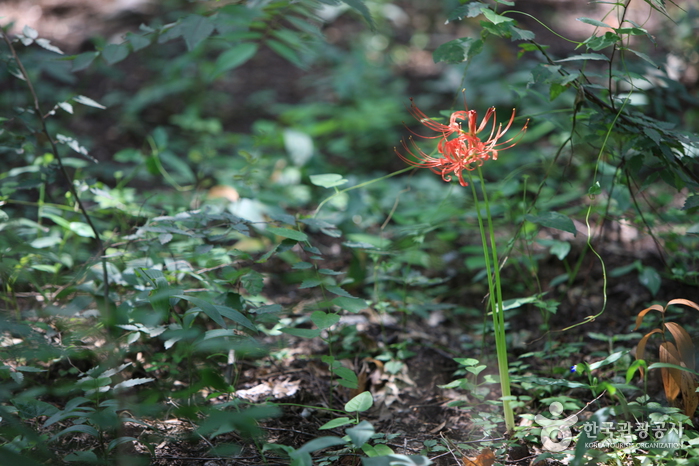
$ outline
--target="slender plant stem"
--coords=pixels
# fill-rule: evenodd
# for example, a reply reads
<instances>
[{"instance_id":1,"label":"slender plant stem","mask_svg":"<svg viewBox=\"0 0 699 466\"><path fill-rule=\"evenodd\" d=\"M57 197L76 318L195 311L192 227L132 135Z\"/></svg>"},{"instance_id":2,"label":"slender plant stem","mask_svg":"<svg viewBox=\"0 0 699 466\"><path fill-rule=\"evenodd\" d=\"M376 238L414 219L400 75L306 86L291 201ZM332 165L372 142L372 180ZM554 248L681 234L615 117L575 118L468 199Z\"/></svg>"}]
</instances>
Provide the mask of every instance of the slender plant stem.
<instances>
[{"instance_id":1,"label":"slender plant stem","mask_svg":"<svg viewBox=\"0 0 699 466\"><path fill-rule=\"evenodd\" d=\"M48 130L45 119L41 110L39 100L29 76L17 54L12 42L6 32L0 32L0 34L7 45L14 60L18 67L32 97L35 111L41 123L41 129L48 140L53 154L58 164L60 170L66 181L68 189L93 233L97 245L102 267L104 301L103 306L105 317L105 321L109 327L115 324L114 318L111 314L109 303L109 285L107 264L104 255L104 246L100 235L85 207L80 198L72 180L65 167L56 145ZM41 211L41 203L39 208Z\"/></svg>"},{"instance_id":2,"label":"slender plant stem","mask_svg":"<svg viewBox=\"0 0 699 466\"><path fill-rule=\"evenodd\" d=\"M488 238L486 232L477 193L469 171L469 179L472 190L482 243L489 290L488 298L492 314L496 344L496 350L502 395L503 407L506 429L511 434L514 430L514 414L510 402L511 394L505 330L503 302L496 244L492 219L482 171L478 167L478 171L488 225Z\"/></svg>"}]
</instances>

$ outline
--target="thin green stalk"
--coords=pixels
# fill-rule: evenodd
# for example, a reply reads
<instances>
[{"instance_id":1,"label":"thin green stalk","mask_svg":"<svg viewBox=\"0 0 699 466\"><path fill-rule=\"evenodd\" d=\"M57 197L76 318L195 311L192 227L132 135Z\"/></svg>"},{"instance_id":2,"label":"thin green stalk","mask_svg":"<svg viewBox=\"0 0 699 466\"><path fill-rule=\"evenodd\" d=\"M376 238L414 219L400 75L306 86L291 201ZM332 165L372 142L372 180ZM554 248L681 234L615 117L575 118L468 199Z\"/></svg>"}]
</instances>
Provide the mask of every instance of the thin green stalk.
<instances>
[{"instance_id":1,"label":"thin green stalk","mask_svg":"<svg viewBox=\"0 0 699 466\"><path fill-rule=\"evenodd\" d=\"M489 302L492 313L495 338L496 342L496 349L502 396L504 417L507 432L511 434L514 430L514 414L510 402L511 394L507 353L504 317L502 292L494 229L482 171L478 168L479 176L488 225L488 238L487 238L477 193L469 171L469 179L472 190L479 226L483 248L489 291ZM492 267L491 264L491 251L492 253Z\"/></svg>"}]
</instances>

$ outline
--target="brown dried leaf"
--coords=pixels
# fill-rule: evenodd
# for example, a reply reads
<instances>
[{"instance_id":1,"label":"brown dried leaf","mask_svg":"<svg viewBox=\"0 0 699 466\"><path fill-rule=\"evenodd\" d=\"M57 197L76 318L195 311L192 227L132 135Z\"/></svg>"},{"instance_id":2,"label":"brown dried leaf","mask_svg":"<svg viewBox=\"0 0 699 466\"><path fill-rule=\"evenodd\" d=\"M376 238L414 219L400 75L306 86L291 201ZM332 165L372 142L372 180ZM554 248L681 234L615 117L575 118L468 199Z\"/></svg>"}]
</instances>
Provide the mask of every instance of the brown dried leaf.
<instances>
[{"instance_id":1,"label":"brown dried leaf","mask_svg":"<svg viewBox=\"0 0 699 466\"><path fill-rule=\"evenodd\" d=\"M669 322L665 324L665 326L673 336L677 348L679 352L680 358L685 367L694 370L695 366L695 349L690 336L680 325L673 322Z\"/></svg>"},{"instance_id":2,"label":"brown dried leaf","mask_svg":"<svg viewBox=\"0 0 699 466\"><path fill-rule=\"evenodd\" d=\"M698 385L692 374L683 371L682 374L681 386L682 400L682 407L685 415L691 418L693 417L694 413L699 405L699 394L695 391Z\"/></svg>"},{"instance_id":3,"label":"brown dried leaf","mask_svg":"<svg viewBox=\"0 0 699 466\"><path fill-rule=\"evenodd\" d=\"M644 358L645 347L650 336L656 333L662 333L661 329L655 329L643 336L637 345L636 356L637 361ZM642 367L638 367L642 378L644 375L644 371Z\"/></svg>"},{"instance_id":4,"label":"brown dried leaf","mask_svg":"<svg viewBox=\"0 0 699 466\"><path fill-rule=\"evenodd\" d=\"M638 329L642 323L644 317L648 312L652 310L656 310L662 313L664 313L665 309L661 306L657 304L655 304L645 309L640 312L639 313L636 320L636 326L634 330L634 331Z\"/></svg>"},{"instance_id":5,"label":"brown dried leaf","mask_svg":"<svg viewBox=\"0 0 699 466\"><path fill-rule=\"evenodd\" d=\"M699 304L698 304L690 300L678 298L680 299L674 299L668 302L667 306L671 305L676 304L682 304L693 308L697 310L699 310Z\"/></svg>"},{"instance_id":6,"label":"brown dried leaf","mask_svg":"<svg viewBox=\"0 0 699 466\"><path fill-rule=\"evenodd\" d=\"M664 389L667 400L672 403L677 397L679 395L682 375L680 374L683 372L678 369L668 368L661 368L661 372ZM672 342L663 342L660 346L659 350L660 362L681 365L678 351Z\"/></svg>"},{"instance_id":7,"label":"brown dried leaf","mask_svg":"<svg viewBox=\"0 0 699 466\"><path fill-rule=\"evenodd\" d=\"M492 466L495 461L495 457L493 452L488 448L482 450L480 454L476 457L462 457L463 466Z\"/></svg>"}]
</instances>

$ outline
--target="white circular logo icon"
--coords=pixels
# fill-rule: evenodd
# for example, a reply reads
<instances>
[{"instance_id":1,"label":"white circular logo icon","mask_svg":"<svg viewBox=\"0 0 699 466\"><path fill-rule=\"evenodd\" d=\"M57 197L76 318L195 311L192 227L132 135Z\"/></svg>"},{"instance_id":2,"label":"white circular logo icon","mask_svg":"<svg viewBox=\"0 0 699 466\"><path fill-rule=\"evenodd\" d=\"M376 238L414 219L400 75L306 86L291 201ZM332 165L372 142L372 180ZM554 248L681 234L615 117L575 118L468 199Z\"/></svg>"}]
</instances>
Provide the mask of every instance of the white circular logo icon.
<instances>
[{"instance_id":1,"label":"white circular logo icon","mask_svg":"<svg viewBox=\"0 0 699 466\"><path fill-rule=\"evenodd\" d=\"M535 417L535 421L543 427L541 433L541 439L544 449L554 452L560 452L564 450L571 444L573 436L570 428L578 421L577 415L572 415L564 419L554 419L561 415L563 411L563 407L561 403L556 401L549 406L549 411L552 416L552 420L540 414Z\"/></svg>"}]
</instances>

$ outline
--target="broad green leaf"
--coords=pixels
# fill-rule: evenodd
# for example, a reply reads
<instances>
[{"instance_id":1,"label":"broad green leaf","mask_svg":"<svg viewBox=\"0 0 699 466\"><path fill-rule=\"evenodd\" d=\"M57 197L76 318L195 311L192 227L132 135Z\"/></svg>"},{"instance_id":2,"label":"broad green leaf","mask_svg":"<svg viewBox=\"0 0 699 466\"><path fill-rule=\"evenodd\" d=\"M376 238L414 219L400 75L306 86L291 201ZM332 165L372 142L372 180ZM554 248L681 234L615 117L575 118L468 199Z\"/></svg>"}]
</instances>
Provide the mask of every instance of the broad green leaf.
<instances>
[{"instance_id":1,"label":"broad green leaf","mask_svg":"<svg viewBox=\"0 0 699 466\"><path fill-rule=\"evenodd\" d=\"M307 241L308 237L305 233L295 230L285 228L273 227L268 227L266 230L278 236L291 239L297 241Z\"/></svg>"},{"instance_id":2,"label":"broad green leaf","mask_svg":"<svg viewBox=\"0 0 699 466\"><path fill-rule=\"evenodd\" d=\"M299 287L300 289L311 288L319 286L322 282L320 280L316 279L312 278L314 279L307 279L302 282L302 283Z\"/></svg>"},{"instance_id":3,"label":"broad green leaf","mask_svg":"<svg viewBox=\"0 0 699 466\"><path fill-rule=\"evenodd\" d=\"M102 56L109 65L113 65L123 60L128 56L129 52L128 48L126 44L122 43L123 44L108 44L101 52Z\"/></svg>"},{"instance_id":4,"label":"broad green leaf","mask_svg":"<svg viewBox=\"0 0 699 466\"><path fill-rule=\"evenodd\" d=\"M203 299L190 296L186 295L174 295L171 297L182 299L190 302L199 308L208 316L221 327L227 328L227 326L221 315L214 305Z\"/></svg>"},{"instance_id":5,"label":"broad green leaf","mask_svg":"<svg viewBox=\"0 0 699 466\"><path fill-rule=\"evenodd\" d=\"M333 446L342 445L346 444L345 440L341 438L333 436L326 436L317 438L308 442L298 449L295 453L310 453Z\"/></svg>"},{"instance_id":6,"label":"broad green leaf","mask_svg":"<svg viewBox=\"0 0 699 466\"><path fill-rule=\"evenodd\" d=\"M341 378L340 384L344 386L352 389L356 389L358 385L358 378L355 372L350 369L340 365L337 363L339 367L333 367L332 370L334 374Z\"/></svg>"},{"instance_id":7,"label":"broad green leaf","mask_svg":"<svg viewBox=\"0 0 699 466\"><path fill-rule=\"evenodd\" d=\"M70 230L77 234L79 236L89 238L94 238L94 232L91 227L87 224L83 222L70 222L69 226Z\"/></svg>"},{"instance_id":8,"label":"broad green leaf","mask_svg":"<svg viewBox=\"0 0 699 466\"><path fill-rule=\"evenodd\" d=\"M332 300L332 303L343 309L353 313L357 313L367 308L368 306L365 300L363 299L352 297L343 297L338 297Z\"/></svg>"},{"instance_id":9,"label":"broad green leaf","mask_svg":"<svg viewBox=\"0 0 699 466\"><path fill-rule=\"evenodd\" d=\"M614 29L609 25L603 22L591 18L583 17L579 17L581 18L576 18L576 20L581 22L599 27Z\"/></svg>"},{"instance_id":10,"label":"broad green leaf","mask_svg":"<svg viewBox=\"0 0 699 466\"><path fill-rule=\"evenodd\" d=\"M184 19L181 25L183 35L188 50L193 50L196 46L213 33L215 27L210 18L205 17L198 15L190 15Z\"/></svg>"},{"instance_id":11,"label":"broad green leaf","mask_svg":"<svg viewBox=\"0 0 699 466\"><path fill-rule=\"evenodd\" d=\"M441 45L433 52L433 59L435 63L444 62L451 64L457 64L469 60L482 51L483 47L483 43L481 39L466 38L454 39Z\"/></svg>"},{"instance_id":12,"label":"broad green leaf","mask_svg":"<svg viewBox=\"0 0 699 466\"><path fill-rule=\"evenodd\" d=\"M332 420L326 423L317 429L322 430L326 430L335 428L343 426L352 423L351 419L347 417L341 417Z\"/></svg>"},{"instance_id":13,"label":"broad green leaf","mask_svg":"<svg viewBox=\"0 0 699 466\"><path fill-rule=\"evenodd\" d=\"M527 214L525 219L533 223L539 224L545 227L553 228L571 233L575 236L577 233L574 223L566 216L557 212L546 212L539 215Z\"/></svg>"},{"instance_id":14,"label":"broad green leaf","mask_svg":"<svg viewBox=\"0 0 699 466\"><path fill-rule=\"evenodd\" d=\"M682 210L688 211L692 211L695 209L699 208L699 195L695 194L688 196L685 200Z\"/></svg>"},{"instance_id":15,"label":"broad green leaf","mask_svg":"<svg viewBox=\"0 0 699 466\"><path fill-rule=\"evenodd\" d=\"M72 71L75 72L83 70L89 67L92 62L99 56L100 52L85 52L74 57L72 65Z\"/></svg>"},{"instance_id":16,"label":"broad green leaf","mask_svg":"<svg viewBox=\"0 0 699 466\"><path fill-rule=\"evenodd\" d=\"M259 295L263 288L264 284L264 279L263 275L258 272L254 270L252 270L241 276L240 281L243 287L252 295Z\"/></svg>"},{"instance_id":17,"label":"broad green leaf","mask_svg":"<svg viewBox=\"0 0 699 466\"><path fill-rule=\"evenodd\" d=\"M125 35L127 40L131 45L133 50L138 51L150 45L150 39L142 35L129 32Z\"/></svg>"},{"instance_id":18,"label":"broad green leaf","mask_svg":"<svg viewBox=\"0 0 699 466\"><path fill-rule=\"evenodd\" d=\"M332 285L329 285L325 288L330 292L337 295L348 298L353 298L353 296L349 293L343 289L341 287Z\"/></svg>"},{"instance_id":19,"label":"broad green leaf","mask_svg":"<svg viewBox=\"0 0 699 466\"><path fill-rule=\"evenodd\" d=\"M563 260L567 256L571 249L570 243L565 241L555 241L553 245L551 246L550 250L551 254L555 255L559 260Z\"/></svg>"},{"instance_id":20,"label":"broad green leaf","mask_svg":"<svg viewBox=\"0 0 699 466\"><path fill-rule=\"evenodd\" d=\"M661 278L658 272L653 267L647 266L642 269L639 275L639 282L649 290L650 290L653 296L657 294L660 288L661 284Z\"/></svg>"},{"instance_id":21,"label":"broad green leaf","mask_svg":"<svg viewBox=\"0 0 699 466\"><path fill-rule=\"evenodd\" d=\"M346 433L350 438L355 447L360 448L374 435L375 431L374 427L366 420L361 422L356 426L345 430Z\"/></svg>"},{"instance_id":22,"label":"broad green leaf","mask_svg":"<svg viewBox=\"0 0 699 466\"><path fill-rule=\"evenodd\" d=\"M369 457L374 457L385 456L393 454L394 452L390 447L385 444L380 443L375 445L368 444L370 443L365 443L362 447L362 451Z\"/></svg>"},{"instance_id":23,"label":"broad green leaf","mask_svg":"<svg viewBox=\"0 0 699 466\"><path fill-rule=\"evenodd\" d=\"M310 180L312 184L320 187L329 188L342 185L348 182L348 180L343 178L340 174L322 174L320 175L311 175Z\"/></svg>"},{"instance_id":24,"label":"broad green leaf","mask_svg":"<svg viewBox=\"0 0 699 466\"><path fill-rule=\"evenodd\" d=\"M456 20L461 20L464 16L469 18L479 16L482 12L483 9L487 8L487 5L476 1L472 1L453 10L451 14L448 16L447 23Z\"/></svg>"},{"instance_id":25,"label":"broad green leaf","mask_svg":"<svg viewBox=\"0 0 699 466\"><path fill-rule=\"evenodd\" d=\"M227 71L231 70L240 66L254 56L257 51L258 47L255 43L241 43L234 46L219 55L210 79L215 79Z\"/></svg>"},{"instance_id":26,"label":"broad green leaf","mask_svg":"<svg viewBox=\"0 0 699 466\"><path fill-rule=\"evenodd\" d=\"M500 15L496 13L492 10L488 8L482 9L482 11L486 18L494 24L498 24L506 22L510 22L514 21L513 19Z\"/></svg>"},{"instance_id":27,"label":"broad green leaf","mask_svg":"<svg viewBox=\"0 0 699 466\"><path fill-rule=\"evenodd\" d=\"M368 410L373 404L373 398L370 392L366 391L357 395L346 403L345 408L345 412L362 412Z\"/></svg>"},{"instance_id":28,"label":"broad green leaf","mask_svg":"<svg viewBox=\"0 0 699 466\"><path fill-rule=\"evenodd\" d=\"M237 310L227 306L215 305L215 307L222 316L227 318L257 333L257 328L247 317ZM276 311L277 307L269 306ZM271 310L266 312L272 312Z\"/></svg>"},{"instance_id":29,"label":"broad green leaf","mask_svg":"<svg viewBox=\"0 0 699 466\"><path fill-rule=\"evenodd\" d=\"M321 331L318 329L289 328L288 328L282 328L280 331L283 333L303 338L314 338L320 336Z\"/></svg>"},{"instance_id":30,"label":"broad green leaf","mask_svg":"<svg viewBox=\"0 0 699 466\"><path fill-rule=\"evenodd\" d=\"M311 321L321 330L326 329L338 323L340 319L340 315L332 313L328 313L321 311L314 311L311 315Z\"/></svg>"}]
</instances>

